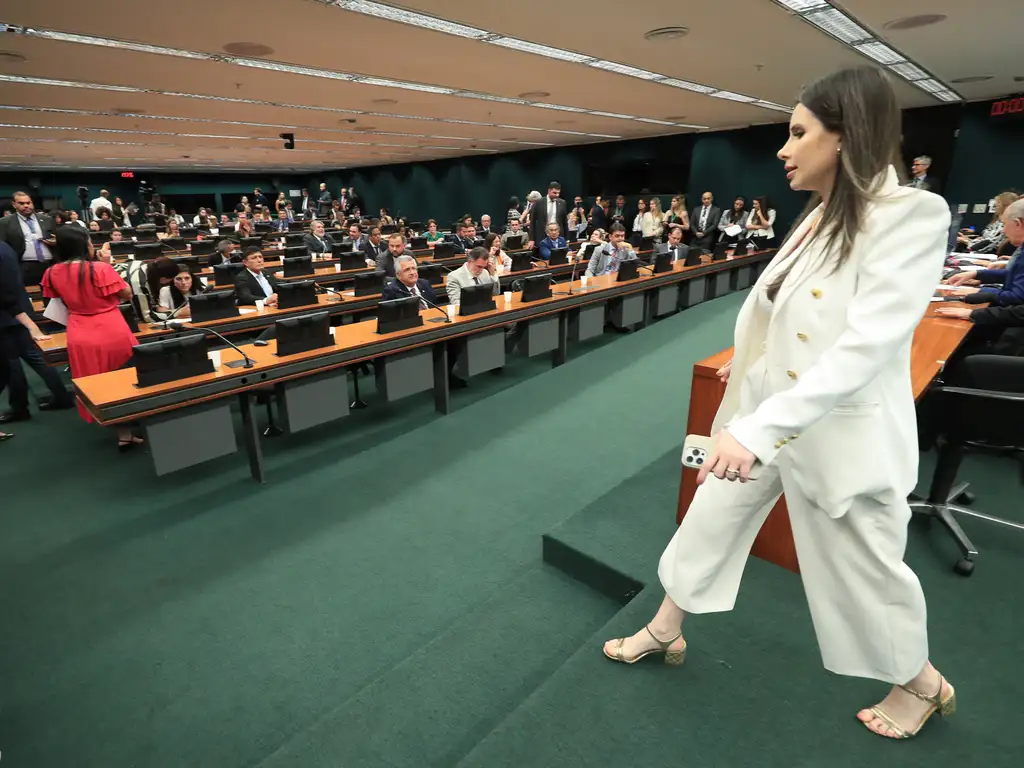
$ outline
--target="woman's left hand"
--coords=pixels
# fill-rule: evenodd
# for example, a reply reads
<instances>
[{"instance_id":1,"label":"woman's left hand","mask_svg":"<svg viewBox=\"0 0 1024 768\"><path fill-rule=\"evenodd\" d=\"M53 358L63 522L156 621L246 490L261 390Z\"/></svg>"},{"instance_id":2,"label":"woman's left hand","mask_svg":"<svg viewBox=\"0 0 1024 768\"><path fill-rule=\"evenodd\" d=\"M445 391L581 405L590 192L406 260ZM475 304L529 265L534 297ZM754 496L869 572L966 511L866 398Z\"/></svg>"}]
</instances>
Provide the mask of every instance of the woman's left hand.
<instances>
[{"instance_id":1,"label":"woman's left hand","mask_svg":"<svg viewBox=\"0 0 1024 768\"><path fill-rule=\"evenodd\" d=\"M980 290L978 287L958 287L954 291L950 292L954 295L968 295L976 293Z\"/></svg>"},{"instance_id":2,"label":"woman's left hand","mask_svg":"<svg viewBox=\"0 0 1024 768\"><path fill-rule=\"evenodd\" d=\"M727 430L723 430L717 438L714 450L707 458L697 477L698 486L703 483L709 473L713 473L717 478L733 481L738 479L742 482L747 482L750 470L758 458L739 443Z\"/></svg>"}]
</instances>

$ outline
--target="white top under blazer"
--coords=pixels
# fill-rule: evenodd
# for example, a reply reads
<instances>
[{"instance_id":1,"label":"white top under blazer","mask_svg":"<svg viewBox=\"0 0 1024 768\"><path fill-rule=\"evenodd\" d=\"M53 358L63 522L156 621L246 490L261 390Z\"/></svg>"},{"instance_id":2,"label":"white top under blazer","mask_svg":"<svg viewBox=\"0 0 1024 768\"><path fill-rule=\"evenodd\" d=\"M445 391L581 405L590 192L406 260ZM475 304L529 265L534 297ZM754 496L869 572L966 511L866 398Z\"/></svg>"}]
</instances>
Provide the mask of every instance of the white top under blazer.
<instances>
[{"instance_id":1,"label":"white top under blazer","mask_svg":"<svg viewBox=\"0 0 1024 768\"><path fill-rule=\"evenodd\" d=\"M824 253L822 236L808 242L807 236L821 212L821 206L804 219L759 278L740 311L736 324L731 375L711 433L726 429L765 465L777 461L787 469L806 497L835 519L845 514L855 496L869 495L887 501L906 497L916 485L918 458L915 406L911 383L910 360L911 341L941 277L951 216L945 200L929 192L900 186L892 166L875 179L873 199L866 205L864 225L845 264L835 270L835 253ZM791 258L793 267L769 308L765 301L765 288Z\"/></svg>"}]
</instances>

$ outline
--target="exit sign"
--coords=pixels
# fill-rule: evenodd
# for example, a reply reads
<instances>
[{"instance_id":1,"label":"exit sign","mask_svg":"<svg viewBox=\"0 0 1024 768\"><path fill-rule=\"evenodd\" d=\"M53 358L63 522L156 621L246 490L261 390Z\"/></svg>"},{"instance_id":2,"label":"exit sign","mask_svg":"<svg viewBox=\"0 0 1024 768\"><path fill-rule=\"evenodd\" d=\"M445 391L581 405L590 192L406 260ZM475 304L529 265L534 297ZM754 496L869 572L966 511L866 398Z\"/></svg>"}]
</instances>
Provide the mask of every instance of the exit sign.
<instances>
[{"instance_id":1,"label":"exit sign","mask_svg":"<svg viewBox=\"0 0 1024 768\"><path fill-rule=\"evenodd\" d=\"M134 172L130 171L124 171L120 174L122 178L130 178L128 179L134 178Z\"/></svg>"}]
</instances>

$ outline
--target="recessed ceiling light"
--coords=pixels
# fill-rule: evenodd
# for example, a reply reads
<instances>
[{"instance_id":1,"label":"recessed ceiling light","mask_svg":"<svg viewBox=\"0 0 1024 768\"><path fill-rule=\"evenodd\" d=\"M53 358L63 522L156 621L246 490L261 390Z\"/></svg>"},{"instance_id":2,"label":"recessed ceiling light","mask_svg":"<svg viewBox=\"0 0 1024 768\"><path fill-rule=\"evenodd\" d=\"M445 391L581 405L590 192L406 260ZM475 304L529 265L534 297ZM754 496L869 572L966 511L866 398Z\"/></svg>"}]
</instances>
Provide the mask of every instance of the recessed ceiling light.
<instances>
[{"instance_id":1,"label":"recessed ceiling light","mask_svg":"<svg viewBox=\"0 0 1024 768\"><path fill-rule=\"evenodd\" d=\"M653 41L665 41L679 39L686 36L690 30L681 26L670 26L651 30L642 35L645 39Z\"/></svg>"},{"instance_id":2,"label":"recessed ceiling light","mask_svg":"<svg viewBox=\"0 0 1024 768\"><path fill-rule=\"evenodd\" d=\"M948 82L959 84L973 83L984 82L993 79L993 76L989 75L980 75L976 76L967 76L953 79Z\"/></svg>"},{"instance_id":3,"label":"recessed ceiling light","mask_svg":"<svg viewBox=\"0 0 1024 768\"><path fill-rule=\"evenodd\" d=\"M239 56L267 56L275 53L274 49L263 44L251 42L233 42L225 44L222 48L226 53Z\"/></svg>"},{"instance_id":4,"label":"recessed ceiling light","mask_svg":"<svg viewBox=\"0 0 1024 768\"><path fill-rule=\"evenodd\" d=\"M550 92L540 91L528 91L518 95L518 98L523 99L541 99L546 98L551 96Z\"/></svg>"},{"instance_id":5,"label":"recessed ceiling light","mask_svg":"<svg viewBox=\"0 0 1024 768\"><path fill-rule=\"evenodd\" d=\"M5 51L0 51L0 61L7 63L24 63L28 59L23 55L18 53Z\"/></svg>"},{"instance_id":6,"label":"recessed ceiling light","mask_svg":"<svg viewBox=\"0 0 1024 768\"><path fill-rule=\"evenodd\" d=\"M905 30L914 29L942 22L948 18L946 14L921 14L892 20L884 24L884 28L891 30Z\"/></svg>"}]
</instances>

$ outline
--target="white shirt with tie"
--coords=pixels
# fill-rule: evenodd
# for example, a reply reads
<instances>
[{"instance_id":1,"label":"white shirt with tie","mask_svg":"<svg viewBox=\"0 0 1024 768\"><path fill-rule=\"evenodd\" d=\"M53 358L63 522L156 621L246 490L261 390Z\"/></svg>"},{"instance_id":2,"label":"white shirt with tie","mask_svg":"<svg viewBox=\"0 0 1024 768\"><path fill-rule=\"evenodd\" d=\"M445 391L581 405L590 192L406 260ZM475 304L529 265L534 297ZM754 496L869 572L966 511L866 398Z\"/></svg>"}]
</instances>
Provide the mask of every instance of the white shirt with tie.
<instances>
[{"instance_id":1,"label":"white shirt with tie","mask_svg":"<svg viewBox=\"0 0 1024 768\"><path fill-rule=\"evenodd\" d=\"M15 214L18 218L25 241L25 248L20 260L29 262L52 261L52 254L48 246L44 243L42 229L38 218L34 213L31 217L31 227L28 220L20 214ZM38 253L36 247L37 240L39 246ZM39 251L44 258L39 258Z\"/></svg>"},{"instance_id":2,"label":"white shirt with tie","mask_svg":"<svg viewBox=\"0 0 1024 768\"><path fill-rule=\"evenodd\" d=\"M257 273L247 269L250 275L254 277L264 292L266 299L273 295L273 290L269 282L263 274L262 272Z\"/></svg>"},{"instance_id":3,"label":"white shirt with tie","mask_svg":"<svg viewBox=\"0 0 1024 768\"><path fill-rule=\"evenodd\" d=\"M708 219L709 216L710 206L703 206L699 218L699 222L698 226L697 231L702 232L706 232Z\"/></svg>"},{"instance_id":4,"label":"white shirt with tie","mask_svg":"<svg viewBox=\"0 0 1024 768\"><path fill-rule=\"evenodd\" d=\"M557 198L547 197L547 223L557 223Z\"/></svg>"}]
</instances>

